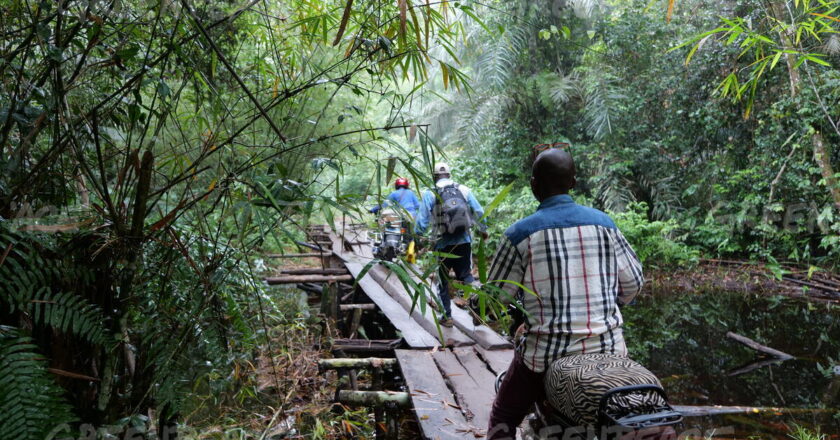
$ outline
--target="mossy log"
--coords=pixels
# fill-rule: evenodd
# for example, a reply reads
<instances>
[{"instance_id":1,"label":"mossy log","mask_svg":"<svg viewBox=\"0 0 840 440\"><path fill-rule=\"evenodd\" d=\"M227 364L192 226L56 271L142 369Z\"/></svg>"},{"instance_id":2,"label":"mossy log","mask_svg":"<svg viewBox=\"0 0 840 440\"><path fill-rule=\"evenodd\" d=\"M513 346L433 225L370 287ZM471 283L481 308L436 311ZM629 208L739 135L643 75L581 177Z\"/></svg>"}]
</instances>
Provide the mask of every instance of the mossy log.
<instances>
[{"instance_id":1,"label":"mossy log","mask_svg":"<svg viewBox=\"0 0 840 440\"><path fill-rule=\"evenodd\" d=\"M338 394L338 401L343 404L350 406L357 406L380 407L390 404L394 404L401 408L411 408L411 402L409 393L403 392L371 391L361 391L341 390Z\"/></svg>"},{"instance_id":2,"label":"mossy log","mask_svg":"<svg viewBox=\"0 0 840 440\"><path fill-rule=\"evenodd\" d=\"M392 368L397 365L396 359L388 358L336 358L332 359L323 359L318 361L319 368L321 371L339 369L359 369L382 368Z\"/></svg>"}]
</instances>

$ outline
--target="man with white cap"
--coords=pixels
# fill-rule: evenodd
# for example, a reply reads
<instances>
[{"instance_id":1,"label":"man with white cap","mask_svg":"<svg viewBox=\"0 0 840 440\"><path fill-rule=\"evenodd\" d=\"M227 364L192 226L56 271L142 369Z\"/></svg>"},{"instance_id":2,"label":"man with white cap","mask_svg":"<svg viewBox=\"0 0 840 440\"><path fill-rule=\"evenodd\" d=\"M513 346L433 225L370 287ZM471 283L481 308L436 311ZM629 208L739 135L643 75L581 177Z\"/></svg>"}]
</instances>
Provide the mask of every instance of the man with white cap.
<instances>
[{"instance_id":1,"label":"man with white cap","mask_svg":"<svg viewBox=\"0 0 840 440\"><path fill-rule=\"evenodd\" d=\"M435 251L449 255L440 257L439 284L439 295L444 314L439 323L450 328L453 324L451 317L451 300L449 294L449 271L453 270L457 281L469 284L475 281L472 275L471 228L484 214L484 210L468 187L455 183L451 178L450 167L445 163L436 163L433 172L435 189L424 191L416 221L415 232L419 235L425 234L431 221L433 247ZM485 235L486 225L478 223L481 233Z\"/></svg>"}]
</instances>

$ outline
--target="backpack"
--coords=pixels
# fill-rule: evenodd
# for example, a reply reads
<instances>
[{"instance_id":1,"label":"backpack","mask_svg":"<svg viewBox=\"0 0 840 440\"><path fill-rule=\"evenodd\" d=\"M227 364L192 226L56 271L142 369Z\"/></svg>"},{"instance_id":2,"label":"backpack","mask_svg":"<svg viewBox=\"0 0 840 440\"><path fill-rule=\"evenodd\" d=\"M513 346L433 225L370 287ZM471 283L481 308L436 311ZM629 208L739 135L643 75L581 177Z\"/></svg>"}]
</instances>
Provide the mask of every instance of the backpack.
<instances>
[{"instance_id":1,"label":"backpack","mask_svg":"<svg viewBox=\"0 0 840 440\"><path fill-rule=\"evenodd\" d=\"M452 184L439 189L438 194L440 198L440 214L442 218L441 227L441 233L448 234L459 234L467 232L472 225L471 210L465 197L456 184Z\"/></svg>"}]
</instances>

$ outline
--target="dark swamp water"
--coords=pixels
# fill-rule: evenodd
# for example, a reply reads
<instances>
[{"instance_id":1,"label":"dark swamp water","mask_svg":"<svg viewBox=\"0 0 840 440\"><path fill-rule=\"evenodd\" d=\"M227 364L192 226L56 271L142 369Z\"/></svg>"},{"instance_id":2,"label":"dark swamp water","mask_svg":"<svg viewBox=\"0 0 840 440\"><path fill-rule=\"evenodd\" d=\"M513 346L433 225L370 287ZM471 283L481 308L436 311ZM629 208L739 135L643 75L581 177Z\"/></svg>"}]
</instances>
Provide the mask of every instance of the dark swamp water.
<instances>
[{"instance_id":1,"label":"dark swamp water","mask_svg":"<svg viewBox=\"0 0 840 440\"><path fill-rule=\"evenodd\" d=\"M684 428L692 438L703 438L715 431L714 438L763 439L789 439L796 426L820 431L828 439L840 438L840 373L833 368L840 363L840 307L780 297L755 296L722 292L706 292L694 294L658 295L641 297L637 304L624 309L626 336L631 356L660 376L673 404L741 406L785 408L785 411L686 418ZM793 355L796 359L757 368L738 374L738 370L748 370L751 364L769 358L726 337L728 331L748 337L760 343Z\"/></svg>"}]
</instances>

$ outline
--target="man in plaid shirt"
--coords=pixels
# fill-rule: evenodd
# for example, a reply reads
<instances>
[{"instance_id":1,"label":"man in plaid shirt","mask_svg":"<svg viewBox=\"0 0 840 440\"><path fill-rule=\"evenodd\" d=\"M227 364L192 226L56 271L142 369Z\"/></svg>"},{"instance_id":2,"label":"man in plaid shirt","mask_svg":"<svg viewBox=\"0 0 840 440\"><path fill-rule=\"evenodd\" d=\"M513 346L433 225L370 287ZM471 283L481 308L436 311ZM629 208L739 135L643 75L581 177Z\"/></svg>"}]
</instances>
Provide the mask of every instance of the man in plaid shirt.
<instances>
[{"instance_id":1,"label":"man in plaid shirt","mask_svg":"<svg viewBox=\"0 0 840 440\"><path fill-rule=\"evenodd\" d=\"M514 438L516 428L533 408L534 403L544 398L543 374L555 359L572 354L595 353L615 353L625 355L627 351L621 329L622 317L618 307L631 301L640 290L644 281L641 264L631 247L610 218L601 211L576 204L568 194L575 184L575 167L570 153L557 149L549 149L538 156L533 165L531 183L532 190L540 205L534 214L517 222L506 231L494 259L488 278L512 298L516 298L527 312L524 335L518 343L514 358L500 387L491 412L488 439Z\"/></svg>"}]
</instances>

